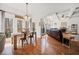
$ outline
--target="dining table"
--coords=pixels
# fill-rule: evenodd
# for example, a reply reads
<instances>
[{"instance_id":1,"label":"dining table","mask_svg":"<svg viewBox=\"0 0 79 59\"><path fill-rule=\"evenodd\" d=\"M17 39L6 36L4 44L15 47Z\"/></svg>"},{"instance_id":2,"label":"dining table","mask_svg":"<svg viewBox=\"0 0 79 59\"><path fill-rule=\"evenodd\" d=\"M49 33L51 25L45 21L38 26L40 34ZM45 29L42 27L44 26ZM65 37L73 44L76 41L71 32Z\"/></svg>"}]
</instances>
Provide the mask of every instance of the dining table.
<instances>
[{"instance_id":1,"label":"dining table","mask_svg":"<svg viewBox=\"0 0 79 59\"><path fill-rule=\"evenodd\" d=\"M18 37L22 37L23 35L23 33L17 33L13 34L13 46L15 51L18 47L17 43L19 42L17 42L18 38ZM35 38L35 42L37 45L37 36L36 32L30 32L29 32L27 36L29 39L30 37L30 45L32 41L32 38ZM31 37L31 34L33 33L33 37Z\"/></svg>"}]
</instances>

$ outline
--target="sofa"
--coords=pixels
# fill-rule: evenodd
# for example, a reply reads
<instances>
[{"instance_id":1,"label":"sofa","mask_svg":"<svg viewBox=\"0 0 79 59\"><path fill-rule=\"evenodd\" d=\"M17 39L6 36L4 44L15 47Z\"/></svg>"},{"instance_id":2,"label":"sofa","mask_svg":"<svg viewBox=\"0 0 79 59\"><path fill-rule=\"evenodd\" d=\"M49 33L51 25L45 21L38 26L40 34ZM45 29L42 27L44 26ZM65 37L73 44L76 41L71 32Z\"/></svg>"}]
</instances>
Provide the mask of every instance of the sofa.
<instances>
[{"instance_id":1,"label":"sofa","mask_svg":"<svg viewBox=\"0 0 79 59\"><path fill-rule=\"evenodd\" d=\"M52 29L47 29L46 31L48 35L54 38L58 41L64 44L69 46L69 40L63 36L63 31L64 29L50 28Z\"/></svg>"},{"instance_id":2,"label":"sofa","mask_svg":"<svg viewBox=\"0 0 79 59\"><path fill-rule=\"evenodd\" d=\"M3 51L5 43L5 34L4 33L0 33L0 55L2 51Z\"/></svg>"},{"instance_id":3,"label":"sofa","mask_svg":"<svg viewBox=\"0 0 79 59\"><path fill-rule=\"evenodd\" d=\"M46 31L48 35L52 37L61 42L62 42L62 34L60 30L56 28L50 28L52 29L47 29Z\"/></svg>"}]
</instances>

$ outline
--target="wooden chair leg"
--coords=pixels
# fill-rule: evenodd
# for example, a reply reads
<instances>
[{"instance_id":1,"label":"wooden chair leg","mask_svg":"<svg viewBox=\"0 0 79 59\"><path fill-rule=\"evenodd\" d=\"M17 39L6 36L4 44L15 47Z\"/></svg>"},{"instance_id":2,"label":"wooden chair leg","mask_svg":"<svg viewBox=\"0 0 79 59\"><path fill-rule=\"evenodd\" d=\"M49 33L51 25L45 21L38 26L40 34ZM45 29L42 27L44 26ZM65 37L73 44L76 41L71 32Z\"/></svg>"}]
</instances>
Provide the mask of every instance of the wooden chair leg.
<instances>
[{"instance_id":1,"label":"wooden chair leg","mask_svg":"<svg viewBox=\"0 0 79 59\"><path fill-rule=\"evenodd\" d=\"M27 44L28 44L28 40L26 39Z\"/></svg>"},{"instance_id":2,"label":"wooden chair leg","mask_svg":"<svg viewBox=\"0 0 79 59\"><path fill-rule=\"evenodd\" d=\"M32 44L32 38L30 38L30 44Z\"/></svg>"},{"instance_id":3,"label":"wooden chair leg","mask_svg":"<svg viewBox=\"0 0 79 59\"><path fill-rule=\"evenodd\" d=\"M23 46L23 39L22 41L22 48Z\"/></svg>"}]
</instances>

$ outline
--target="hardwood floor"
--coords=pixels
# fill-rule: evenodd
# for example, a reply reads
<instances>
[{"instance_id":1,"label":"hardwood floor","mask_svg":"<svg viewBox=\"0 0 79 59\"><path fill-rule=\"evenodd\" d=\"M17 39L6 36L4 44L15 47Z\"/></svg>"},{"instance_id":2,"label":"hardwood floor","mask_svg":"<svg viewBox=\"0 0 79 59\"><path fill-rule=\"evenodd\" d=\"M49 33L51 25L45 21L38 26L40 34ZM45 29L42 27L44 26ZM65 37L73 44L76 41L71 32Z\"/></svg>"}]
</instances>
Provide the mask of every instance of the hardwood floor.
<instances>
[{"instance_id":1,"label":"hardwood floor","mask_svg":"<svg viewBox=\"0 0 79 59\"><path fill-rule=\"evenodd\" d=\"M66 47L59 42L55 39L51 37L46 35L47 36L43 36L42 39L38 38L37 43L37 44L32 45L28 44L28 46L26 43L24 47L19 46L17 50L14 50L12 45L11 42L6 42L6 45L9 44L7 47L6 46L2 54L3 55L72 55L79 54L79 52L76 51L67 47Z\"/></svg>"}]
</instances>

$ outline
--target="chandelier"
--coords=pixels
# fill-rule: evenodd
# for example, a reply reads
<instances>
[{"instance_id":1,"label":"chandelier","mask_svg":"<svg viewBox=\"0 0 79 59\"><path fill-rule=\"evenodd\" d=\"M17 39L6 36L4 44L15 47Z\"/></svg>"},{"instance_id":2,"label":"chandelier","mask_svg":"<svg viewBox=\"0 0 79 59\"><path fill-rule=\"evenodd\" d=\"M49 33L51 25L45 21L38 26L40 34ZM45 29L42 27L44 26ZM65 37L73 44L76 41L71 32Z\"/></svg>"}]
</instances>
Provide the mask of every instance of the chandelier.
<instances>
[{"instance_id":1,"label":"chandelier","mask_svg":"<svg viewBox=\"0 0 79 59\"><path fill-rule=\"evenodd\" d=\"M31 19L31 18L28 14L28 3L26 3L26 7L25 11L26 11L25 19Z\"/></svg>"}]
</instances>

